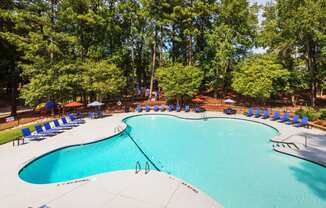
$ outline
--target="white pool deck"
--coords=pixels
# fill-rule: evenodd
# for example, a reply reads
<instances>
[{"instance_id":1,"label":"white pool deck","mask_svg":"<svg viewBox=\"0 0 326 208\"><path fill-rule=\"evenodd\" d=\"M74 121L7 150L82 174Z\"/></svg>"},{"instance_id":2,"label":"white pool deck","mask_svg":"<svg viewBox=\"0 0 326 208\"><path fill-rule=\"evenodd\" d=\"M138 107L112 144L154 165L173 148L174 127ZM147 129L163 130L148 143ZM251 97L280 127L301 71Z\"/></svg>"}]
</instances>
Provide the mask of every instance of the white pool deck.
<instances>
[{"instance_id":1,"label":"white pool deck","mask_svg":"<svg viewBox=\"0 0 326 208\"><path fill-rule=\"evenodd\" d=\"M179 207L196 208L217 208L222 207L222 205L198 189L190 184L165 173L152 171L146 175L143 171L135 175L135 170L111 172L88 177L70 182L56 184L38 185L28 183L21 180L18 176L19 170L27 163L35 158L52 150L62 147L77 144L86 143L106 138L115 134L116 128L124 126L122 119L132 115L139 115L139 113L123 113L100 119L86 121L86 123L65 132L41 141L28 141L27 144L13 147L11 143L0 145L0 207L27 207L36 208L46 204L49 207L86 207L143 208L175 208ZM283 141L297 144L303 153L296 151L296 156L306 158L315 157L326 165L326 133L320 130L315 129L297 128L289 125L267 120L252 118L248 118L242 115L225 116L224 114L216 112L205 112L206 117L228 117L246 119L261 122L269 125L275 128L280 132L280 136L274 139L277 141ZM164 114L171 114L186 118L201 118L204 114L177 112L163 113ZM290 154L288 151L295 151L290 148L284 148L279 151ZM306 135L308 139L308 147L304 147L305 139Z\"/></svg>"}]
</instances>

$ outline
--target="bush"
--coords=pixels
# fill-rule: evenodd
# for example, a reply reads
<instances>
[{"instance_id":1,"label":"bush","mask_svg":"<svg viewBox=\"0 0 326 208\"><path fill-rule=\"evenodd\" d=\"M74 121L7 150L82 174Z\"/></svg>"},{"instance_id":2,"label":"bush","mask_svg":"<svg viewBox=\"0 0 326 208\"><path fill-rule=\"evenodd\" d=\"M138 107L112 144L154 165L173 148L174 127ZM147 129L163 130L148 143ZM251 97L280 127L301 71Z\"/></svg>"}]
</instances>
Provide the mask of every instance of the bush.
<instances>
[{"instance_id":1,"label":"bush","mask_svg":"<svg viewBox=\"0 0 326 208\"><path fill-rule=\"evenodd\" d=\"M300 109L296 111L295 110L295 114L300 116L301 118L305 116L307 116L308 117L310 121L312 121L316 120L321 117L321 112L319 112L313 108L302 108Z\"/></svg>"},{"instance_id":2,"label":"bush","mask_svg":"<svg viewBox=\"0 0 326 208\"><path fill-rule=\"evenodd\" d=\"M320 112L320 119L325 120L326 120L326 109L321 109Z\"/></svg>"}]
</instances>

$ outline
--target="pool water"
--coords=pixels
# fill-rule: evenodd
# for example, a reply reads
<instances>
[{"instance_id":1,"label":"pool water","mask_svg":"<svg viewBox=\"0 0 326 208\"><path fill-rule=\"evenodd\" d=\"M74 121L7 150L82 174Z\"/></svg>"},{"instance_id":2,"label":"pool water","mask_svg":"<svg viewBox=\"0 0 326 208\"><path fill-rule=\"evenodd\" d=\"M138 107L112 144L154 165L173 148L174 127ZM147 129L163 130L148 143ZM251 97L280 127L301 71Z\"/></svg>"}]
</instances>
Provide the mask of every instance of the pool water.
<instances>
[{"instance_id":1,"label":"pool water","mask_svg":"<svg viewBox=\"0 0 326 208\"><path fill-rule=\"evenodd\" d=\"M161 170L189 182L215 199L226 207L249 207L256 208L283 207L287 208L294 207L326 207L326 169L318 165L289 156L274 152L269 140L278 134L276 130L265 125L247 121L234 119L219 118L192 120L162 115L147 115L127 118L125 122L128 126L126 133L103 141L87 145L65 148L46 155L27 165L19 174L22 179L31 183L44 184L65 181L116 170L134 169L137 161L143 164L148 160L132 141L132 138L151 161Z\"/></svg>"}]
</instances>

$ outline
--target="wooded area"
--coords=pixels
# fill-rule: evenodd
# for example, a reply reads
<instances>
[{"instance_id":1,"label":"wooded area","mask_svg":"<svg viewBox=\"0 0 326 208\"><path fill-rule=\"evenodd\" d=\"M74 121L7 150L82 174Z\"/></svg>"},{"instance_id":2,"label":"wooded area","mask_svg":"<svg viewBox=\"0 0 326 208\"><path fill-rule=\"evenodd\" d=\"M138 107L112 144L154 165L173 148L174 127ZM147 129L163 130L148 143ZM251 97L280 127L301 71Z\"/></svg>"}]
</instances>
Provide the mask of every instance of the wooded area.
<instances>
[{"instance_id":1,"label":"wooded area","mask_svg":"<svg viewBox=\"0 0 326 208\"><path fill-rule=\"evenodd\" d=\"M140 88L149 88L151 92L157 89L155 82L169 99L181 99L192 96L199 92L208 92L217 97L222 97L230 91L255 99L260 102L285 96L291 98L294 104L298 98L309 100L311 106L315 106L317 94L322 94L326 86L326 0L277 0L262 7L244 0L60 0L1 0L0 8L0 95L11 97L12 115L16 114L17 99L22 100L27 105L33 105L50 100L57 102L63 102L79 98L84 102L97 99L102 100L109 96L136 95ZM267 52L255 55L253 48L264 47ZM259 11L263 17L261 22L257 21Z\"/></svg>"}]
</instances>

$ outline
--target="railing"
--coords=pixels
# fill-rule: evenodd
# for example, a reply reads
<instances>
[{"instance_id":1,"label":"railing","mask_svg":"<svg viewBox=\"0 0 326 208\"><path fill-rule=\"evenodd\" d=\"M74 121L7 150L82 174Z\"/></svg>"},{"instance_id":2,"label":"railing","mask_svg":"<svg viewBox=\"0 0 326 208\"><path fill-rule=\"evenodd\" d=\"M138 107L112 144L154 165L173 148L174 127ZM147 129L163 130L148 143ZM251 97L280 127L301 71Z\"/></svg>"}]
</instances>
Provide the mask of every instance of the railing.
<instances>
[{"instance_id":1,"label":"railing","mask_svg":"<svg viewBox=\"0 0 326 208\"><path fill-rule=\"evenodd\" d=\"M139 161L136 162L135 170L135 174L138 174L141 170L141 165ZM145 166L145 170L144 168L145 174L148 174L150 171L150 165L148 161L146 161Z\"/></svg>"},{"instance_id":2,"label":"railing","mask_svg":"<svg viewBox=\"0 0 326 208\"><path fill-rule=\"evenodd\" d=\"M204 113L201 113L201 117L202 119L207 120L207 115L204 111Z\"/></svg>"},{"instance_id":3,"label":"railing","mask_svg":"<svg viewBox=\"0 0 326 208\"><path fill-rule=\"evenodd\" d=\"M150 171L150 166L148 162L146 160L145 167L145 174L148 174Z\"/></svg>"},{"instance_id":4,"label":"railing","mask_svg":"<svg viewBox=\"0 0 326 208\"><path fill-rule=\"evenodd\" d=\"M139 161L137 161L136 164L135 170L135 174L138 174L141 170L141 166Z\"/></svg>"},{"instance_id":5,"label":"railing","mask_svg":"<svg viewBox=\"0 0 326 208\"><path fill-rule=\"evenodd\" d=\"M304 146L307 147L308 145L308 136L304 134L303 135L301 134L294 134L292 135L291 135L282 140L283 141L284 141L294 136L300 136L304 137Z\"/></svg>"},{"instance_id":6,"label":"railing","mask_svg":"<svg viewBox=\"0 0 326 208\"><path fill-rule=\"evenodd\" d=\"M114 133L119 133L123 131L124 127L121 125L118 126L114 128Z\"/></svg>"}]
</instances>

